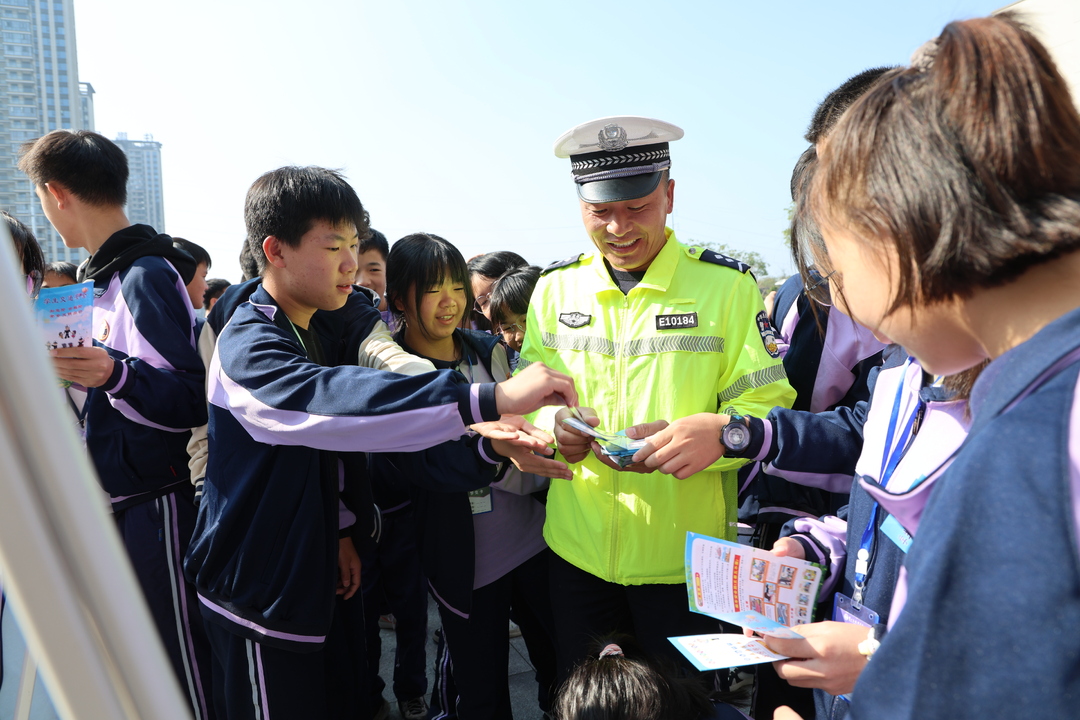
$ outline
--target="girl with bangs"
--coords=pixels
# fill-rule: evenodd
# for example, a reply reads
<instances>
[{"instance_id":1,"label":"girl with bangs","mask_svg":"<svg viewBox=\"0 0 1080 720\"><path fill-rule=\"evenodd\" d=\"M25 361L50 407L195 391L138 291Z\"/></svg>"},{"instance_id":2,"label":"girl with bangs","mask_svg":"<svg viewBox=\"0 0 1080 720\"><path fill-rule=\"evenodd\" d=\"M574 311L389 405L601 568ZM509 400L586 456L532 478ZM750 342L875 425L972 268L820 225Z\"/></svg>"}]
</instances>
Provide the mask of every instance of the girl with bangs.
<instances>
[{"instance_id":1,"label":"girl with bangs","mask_svg":"<svg viewBox=\"0 0 1080 720\"><path fill-rule=\"evenodd\" d=\"M440 657L435 702L442 711L434 717L458 716L468 720L513 718L507 681L509 652L508 627L512 606L538 675L540 709L548 711L555 673L552 624L547 576L548 550L543 538L544 506L530 494L547 487L547 476L570 479L565 464L531 454L509 463L505 448L483 439L476 453L466 452L467 439L439 447L445 458L422 466L456 478L449 483L462 485L462 477L490 473L491 483L471 492L442 492L430 490L432 478L411 478L423 568L439 610L449 658ZM387 261L387 298L401 328L394 338L409 352L428 359L439 369L454 369L473 381L503 381L511 376L505 348L494 335L458 327L474 302L467 264L456 247L438 236L418 232L393 244ZM446 683L451 660L457 698ZM450 445L464 452L460 461L450 461ZM381 473L376 482L384 481L394 473ZM486 461L478 470L475 455Z\"/></svg>"}]
</instances>

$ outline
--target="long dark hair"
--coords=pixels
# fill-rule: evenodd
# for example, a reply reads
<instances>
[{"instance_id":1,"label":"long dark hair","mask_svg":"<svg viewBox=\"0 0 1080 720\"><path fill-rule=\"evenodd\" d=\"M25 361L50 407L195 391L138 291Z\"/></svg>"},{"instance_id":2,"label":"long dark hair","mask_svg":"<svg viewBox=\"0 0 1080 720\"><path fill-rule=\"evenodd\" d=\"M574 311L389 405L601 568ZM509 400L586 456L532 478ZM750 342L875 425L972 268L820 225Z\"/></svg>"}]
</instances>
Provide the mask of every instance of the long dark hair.
<instances>
[{"instance_id":1,"label":"long dark hair","mask_svg":"<svg viewBox=\"0 0 1080 720\"><path fill-rule=\"evenodd\" d=\"M400 239L392 245L387 259L386 278L387 283L386 296L391 309L400 324L405 325L405 310L409 305L407 297L411 287L413 307L419 308L425 291L440 284L447 278L464 286L466 307L466 313L474 301L467 264L460 252L456 247L442 237L427 233L414 233ZM421 325L418 330L427 338L427 330Z\"/></svg>"}]
</instances>

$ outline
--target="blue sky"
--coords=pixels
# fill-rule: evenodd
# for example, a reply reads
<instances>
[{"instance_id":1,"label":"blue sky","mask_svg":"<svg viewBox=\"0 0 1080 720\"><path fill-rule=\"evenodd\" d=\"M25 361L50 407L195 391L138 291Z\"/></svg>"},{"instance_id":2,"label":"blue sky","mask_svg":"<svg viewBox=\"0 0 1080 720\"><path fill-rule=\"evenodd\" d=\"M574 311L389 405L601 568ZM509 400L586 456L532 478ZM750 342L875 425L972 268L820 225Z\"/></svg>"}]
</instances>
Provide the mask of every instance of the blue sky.
<instances>
[{"instance_id":1,"label":"blue sky","mask_svg":"<svg viewBox=\"0 0 1080 720\"><path fill-rule=\"evenodd\" d=\"M392 240L420 229L445 236L466 255L511 248L540 266L592 248L581 223L567 161L554 158L551 144L565 129L594 118L617 114L654 116L682 126L687 135L672 146L675 208L670 220L680 239L719 242L764 256L773 275L790 268L783 242L791 167L806 145L802 137L811 113L826 93L852 74L872 66L904 63L912 50L952 20L987 14L1004 0L913 0L898 2L562 2L432 2L187 0L183 4L122 0L75 0L79 77L95 86L97 130L112 138L120 130L137 139L150 132L162 144L166 230L205 245L216 261L209 275L239 280L237 256L244 233L242 210L245 190L259 174L285 164L314 164L343 169L371 214L373 224Z\"/></svg>"}]
</instances>

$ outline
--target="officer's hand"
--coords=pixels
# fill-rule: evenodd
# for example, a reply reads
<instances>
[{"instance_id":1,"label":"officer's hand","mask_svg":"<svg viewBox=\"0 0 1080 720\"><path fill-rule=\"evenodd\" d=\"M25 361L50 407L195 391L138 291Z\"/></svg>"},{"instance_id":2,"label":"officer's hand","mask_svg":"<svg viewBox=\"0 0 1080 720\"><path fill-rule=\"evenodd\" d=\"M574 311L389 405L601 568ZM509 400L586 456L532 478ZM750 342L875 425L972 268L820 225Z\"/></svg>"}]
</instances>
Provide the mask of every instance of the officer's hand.
<instances>
[{"instance_id":1,"label":"officer's hand","mask_svg":"<svg viewBox=\"0 0 1080 720\"><path fill-rule=\"evenodd\" d=\"M578 463L586 457L589 451L592 438L584 433L569 427L563 422L566 418L573 417L573 413L568 407L558 411L555 418L554 434L557 448L569 464ZM599 419L593 409L582 406L579 410L586 423L593 427L599 426Z\"/></svg>"},{"instance_id":2,"label":"officer's hand","mask_svg":"<svg viewBox=\"0 0 1080 720\"><path fill-rule=\"evenodd\" d=\"M723 456L724 448L720 441L720 432L728 416L722 416L711 413L698 413L672 422L662 429L645 438L648 443L634 454L635 464L642 463L650 469L673 475L679 479L684 479L705 469ZM627 435L640 439L641 435L631 435L631 431L637 432L642 425L627 429Z\"/></svg>"},{"instance_id":3,"label":"officer's hand","mask_svg":"<svg viewBox=\"0 0 1080 720\"><path fill-rule=\"evenodd\" d=\"M598 460L605 465L618 472L629 472L647 474L654 472L654 469L647 466L643 463L638 462L622 467L609 456L603 453L599 444L594 441L591 444L591 449Z\"/></svg>"},{"instance_id":4,"label":"officer's hand","mask_svg":"<svg viewBox=\"0 0 1080 720\"><path fill-rule=\"evenodd\" d=\"M524 415L549 405L564 405L572 407L578 405L578 398L573 379L566 375L555 371L542 363L533 363L519 373L504 381L496 384L495 391L496 404L499 412L504 415Z\"/></svg>"}]
</instances>

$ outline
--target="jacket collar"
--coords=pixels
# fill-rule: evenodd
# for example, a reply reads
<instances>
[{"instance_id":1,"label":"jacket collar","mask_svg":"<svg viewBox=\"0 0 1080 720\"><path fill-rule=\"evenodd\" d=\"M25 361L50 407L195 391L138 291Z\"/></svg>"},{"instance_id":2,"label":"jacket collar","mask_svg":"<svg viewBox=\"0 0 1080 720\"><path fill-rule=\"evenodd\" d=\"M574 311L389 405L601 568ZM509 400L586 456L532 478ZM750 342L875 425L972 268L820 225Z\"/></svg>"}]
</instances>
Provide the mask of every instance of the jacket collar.
<instances>
[{"instance_id":1,"label":"jacket collar","mask_svg":"<svg viewBox=\"0 0 1080 720\"><path fill-rule=\"evenodd\" d=\"M992 362L980 375L973 388L970 403L974 420L970 433L972 435L1032 389L1065 367L1055 367L1080 348L1080 307L1062 316L1050 323L1029 340L1010 350Z\"/></svg>"},{"instance_id":2,"label":"jacket collar","mask_svg":"<svg viewBox=\"0 0 1080 720\"><path fill-rule=\"evenodd\" d=\"M665 243L650 265L643 279L636 287L643 287L664 292L669 288L682 252L682 248L679 244L671 227L665 227ZM622 293L611 278L604 261L603 254L597 251L593 265L594 270L600 279L601 284L598 292L612 291Z\"/></svg>"}]
</instances>

